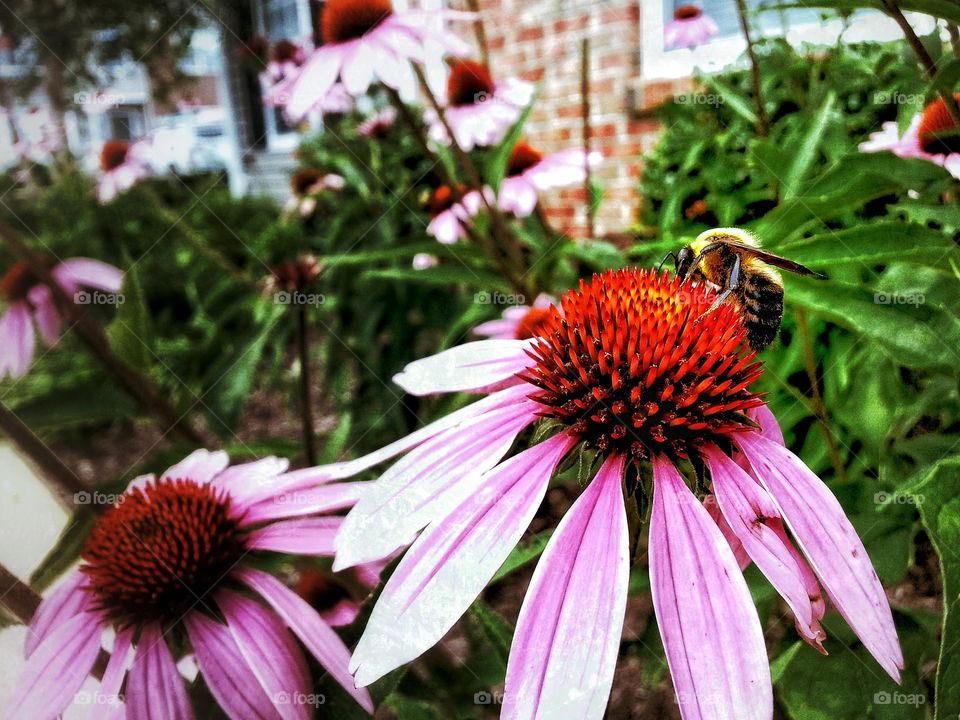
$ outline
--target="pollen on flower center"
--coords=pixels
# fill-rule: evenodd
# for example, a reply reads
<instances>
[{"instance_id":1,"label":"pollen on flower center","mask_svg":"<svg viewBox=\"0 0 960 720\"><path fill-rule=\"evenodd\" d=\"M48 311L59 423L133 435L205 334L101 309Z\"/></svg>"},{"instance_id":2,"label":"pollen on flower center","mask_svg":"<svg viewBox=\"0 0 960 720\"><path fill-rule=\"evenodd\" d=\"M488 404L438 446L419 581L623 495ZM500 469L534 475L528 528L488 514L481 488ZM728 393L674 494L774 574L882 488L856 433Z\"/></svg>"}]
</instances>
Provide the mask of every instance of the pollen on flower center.
<instances>
[{"instance_id":1,"label":"pollen on flower center","mask_svg":"<svg viewBox=\"0 0 960 720\"><path fill-rule=\"evenodd\" d=\"M679 459L696 453L698 445L750 427L742 412L763 402L749 387L761 374L761 366L746 345L746 335L734 306L724 303L710 311L716 295L713 291L651 270L627 269L599 274L562 298L563 313L552 307L530 355L537 363L522 377L540 390L531 397L545 406L541 414L561 421L600 452L620 452L637 461L661 452Z\"/></svg>"},{"instance_id":2,"label":"pollen on flower center","mask_svg":"<svg viewBox=\"0 0 960 720\"><path fill-rule=\"evenodd\" d=\"M481 63L469 60L456 60L451 63L447 92L449 104L453 106L463 106L481 103L491 98L495 91L494 83L488 69Z\"/></svg>"},{"instance_id":3,"label":"pollen on flower center","mask_svg":"<svg viewBox=\"0 0 960 720\"><path fill-rule=\"evenodd\" d=\"M513 177L519 175L538 164L543 158L543 153L542 153L527 143L520 141L514 148L508 161L507 170L507 176Z\"/></svg>"},{"instance_id":4,"label":"pollen on flower center","mask_svg":"<svg viewBox=\"0 0 960 720\"><path fill-rule=\"evenodd\" d=\"M943 98L939 98L925 108L918 130L918 134L921 146L924 152L935 154L948 154L960 152L960 134L938 137L938 134L958 130L957 126L947 108ZM955 97L960 103L960 92Z\"/></svg>"},{"instance_id":5,"label":"pollen on flower center","mask_svg":"<svg viewBox=\"0 0 960 720\"><path fill-rule=\"evenodd\" d=\"M324 41L328 43L344 43L361 37L375 28L393 13L391 0L327 0L321 19L321 30Z\"/></svg>"},{"instance_id":6,"label":"pollen on flower center","mask_svg":"<svg viewBox=\"0 0 960 720\"><path fill-rule=\"evenodd\" d=\"M691 20L699 17L703 14L701 10L697 5L687 4L676 8L674 12L674 20Z\"/></svg>"},{"instance_id":7,"label":"pollen on flower center","mask_svg":"<svg viewBox=\"0 0 960 720\"><path fill-rule=\"evenodd\" d=\"M175 620L181 617L221 582L244 553L244 542L237 520L232 516L229 499L223 492L210 485L187 479L165 478L131 490L96 523L83 548L81 571L87 574L97 607L120 624Z\"/></svg>"},{"instance_id":8,"label":"pollen on flower center","mask_svg":"<svg viewBox=\"0 0 960 720\"><path fill-rule=\"evenodd\" d=\"M100 160L101 169L106 172L115 169L124 163L130 149L130 143L120 140L107 140L104 144L101 151Z\"/></svg>"}]
</instances>

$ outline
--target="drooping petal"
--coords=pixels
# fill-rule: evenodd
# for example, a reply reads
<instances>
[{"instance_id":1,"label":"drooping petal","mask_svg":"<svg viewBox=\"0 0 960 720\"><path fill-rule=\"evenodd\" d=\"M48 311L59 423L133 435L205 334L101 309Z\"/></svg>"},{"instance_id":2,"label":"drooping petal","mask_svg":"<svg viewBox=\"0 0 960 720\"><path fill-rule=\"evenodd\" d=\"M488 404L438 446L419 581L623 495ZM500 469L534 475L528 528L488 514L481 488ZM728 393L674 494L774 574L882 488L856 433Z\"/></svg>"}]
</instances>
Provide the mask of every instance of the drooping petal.
<instances>
[{"instance_id":1,"label":"drooping petal","mask_svg":"<svg viewBox=\"0 0 960 720\"><path fill-rule=\"evenodd\" d=\"M297 123L331 88L339 75L343 60L343 53L341 48L334 46L323 46L314 51L297 76L277 94L277 102L285 105L286 114Z\"/></svg>"},{"instance_id":2,"label":"drooping petal","mask_svg":"<svg viewBox=\"0 0 960 720\"><path fill-rule=\"evenodd\" d=\"M518 542L541 502L554 469L575 441L570 435L560 434L523 452L488 471L480 480L475 491L441 521L430 526L407 552L378 599L350 664L359 686L366 686L397 667L414 659L439 641L474 601Z\"/></svg>"},{"instance_id":3,"label":"drooping petal","mask_svg":"<svg viewBox=\"0 0 960 720\"><path fill-rule=\"evenodd\" d=\"M60 316L50 288L44 285L38 285L30 289L28 296L29 302L33 309L33 316L41 337L48 347L52 347L58 342L60 335Z\"/></svg>"},{"instance_id":4,"label":"drooping petal","mask_svg":"<svg viewBox=\"0 0 960 720\"><path fill-rule=\"evenodd\" d=\"M347 668L351 652L337 634L321 619L310 605L271 575L251 568L243 568L234 573L236 577L262 596L300 639L317 660L331 675L368 712L373 713L373 703L367 690L356 688Z\"/></svg>"},{"instance_id":5,"label":"drooping petal","mask_svg":"<svg viewBox=\"0 0 960 720\"><path fill-rule=\"evenodd\" d=\"M82 573L74 571L41 602L36 611L29 627L25 647L25 657L29 657L46 638L62 624L76 615L92 607L92 596L85 590L86 578Z\"/></svg>"},{"instance_id":6,"label":"drooping petal","mask_svg":"<svg viewBox=\"0 0 960 720\"><path fill-rule=\"evenodd\" d=\"M308 697L310 686L310 679L304 657L291 634L275 613L256 602L236 593L220 592L217 597L217 603L223 612L230 632L244 661L253 672L266 695L284 720L299 720L313 716L312 708L298 699Z\"/></svg>"},{"instance_id":7,"label":"drooping petal","mask_svg":"<svg viewBox=\"0 0 960 720\"><path fill-rule=\"evenodd\" d=\"M708 513L717 525L730 547L741 570L746 569L751 563L751 558L744 548L742 543L730 526L723 515L718 505L714 495L707 495L704 499L703 504Z\"/></svg>"},{"instance_id":8,"label":"drooping petal","mask_svg":"<svg viewBox=\"0 0 960 720\"><path fill-rule=\"evenodd\" d=\"M823 482L793 453L776 443L754 432L738 434L736 441L752 466L754 474L769 492L797 542L834 605L871 653L894 680L899 681L903 659L890 608L878 577L861 541L837 500Z\"/></svg>"},{"instance_id":9,"label":"drooping petal","mask_svg":"<svg viewBox=\"0 0 960 720\"><path fill-rule=\"evenodd\" d=\"M139 720L193 720L194 716L183 679L180 675L159 625L152 623L145 626L141 633L132 666L129 672L126 696L127 716Z\"/></svg>"},{"instance_id":10,"label":"drooping petal","mask_svg":"<svg viewBox=\"0 0 960 720\"><path fill-rule=\"evenodd\" d=\"M681 714L684 720L770 720L773 714L772 686L761 626L747 586L728 544L707 512L686 485L672 463L661 456L654 460L654 496L649 539L649 568L653 602Z\"/></svg>"},{"instance_id":11,"label":"drooping petal","mask_svg":"<svg viewBox=\"0 0 960 720\"><path fill-rule=\"evenodd\" d=\"M55 720L70 703L75 694L81 689L99 654L102 629L100 617L90 613L81 613L61 623L51 631L29 657L14 687L13 695L3 716L9 720Z\"/></svg>"},{"instance_id":12,"label":"drooping petal","mask_svg":"<svg viewBox=\"0 0 960 720\"><path fill-rule=\"evenodd\" d=\"M820 599L819 587L811 597L806 585L804 574L786 536L782 531L783 521L774 501L760 485L738 465L715 446L708 446L703 452L711 473L716 500L725 518L751 558L792 609L801 635L820 652L824 652L822 642L826 637L813 608L813 601Z\"/></svg>"},{"instance_id":13,"label":"drooping petal","mask_svg":"<svg viewBox=\"0 0 960 720\"><path fill-rule=\"evenodd\" d=\"M341 82L349 94L356 97L365 94L373 80L376 55L374 48L369 44L361 40L353 43L345 57L341 73Z\"/></svg>"},{"instance_id":14,"label":"drooping petal","mask_svg":"<svg viewBox=\"0 0 960 720\"><path fill-rule=\"evenodd\" d=\"M17 302L10 305L5 313L0 318L0 380L8 373L14 378L19 378L26 374L33 357L36 341L34 330L30 318L29 310L24 302Z\"/></svg>"},{"instance_id":15,"label":"drooping petal","mask_svg":"<svg viewBox=\"0 0 960 720\"><path fill-rule=\"evenodd\" d=\"M410 394L417 395L469 391L488 387L507 380L528 367L532 361L526 353L531 344L527 340L480 340L460 345L432 356L408 364L403 371L394 377L394 382Z\"/></svg>"},{"instance_id":16,"label":"drooping petal","mask_svg":"<svg viewBox=\"0 0 960 720\"><path fill-rule=\"evenodd\" d=\"M534 410L529 402L504 411L488 413L433 438L411 452L392 466L372 485L350 512L335 542L337 553L334 568L338 570L365 562L381 559L413 541L417 533L428 524L443 517L477 486L483 473L496 465L510 448L519 432L535 420Z\"/></svg>"},{"instance_id":17,"label":"drooping petal","mask_svg":"<svg viewBox=\"0 0 960 720\"><path fill-rule=\"evenodd\" d=\"M330 556L334 555L334 538L344 518L338 517L313 517L278 521L252 531L247 537L247 547L251 549L296 554Z\"/></svg>"},{"instance_id":18,"label":"drooping petal","mask_svg":"<svg viewBox=\"0 0 960 720\"><path fill-rule=\"evenodd\" d=\"M604 715L616 665L626 603L630 564L627 522L621 484L624 458L612 455L563 518L540 559L520 611L508 662L502 720L541 719L600 720Z\"/></svg>"},{"instance_id":19,"label":"drooping petal","mask_svg":"<svg viewBox=\"0 0 960 720\"><path fill-rule=\"evenodd\" d=\"M58 283L71 289L77 286L85 286L111 293L121 292L123 281L123 274L121 270L104 262L88 258L76 257L64 261L54 268L51 273Z\"/></svg>"},{"instance_id":20,"label":"drooping petal","mask_svg":"<svg viewBox=\"0 0 960 720\"><path fill-rule=\"evenodd\" d=\"M198 449L170 468L160 478L181 479L189 479L201 484L210 482L216 475L224 470L229 463L229 455L223 451L216 451L212 452L204 449Z\"/></svg>"},{"instance_id":21,"label":"drooping petal","mask_svg":"<svg viewBox=\"0 0 960 720\"><path fill-rule=\"evenodd\" d=\"M190 613L184 620L202 677L214 698L227 715L234 720L253 718L260 720L280 720L281 716L272 697L266 692L240 650L238 643L228 627L200 613Z\"/></svg>"}]
</instances>

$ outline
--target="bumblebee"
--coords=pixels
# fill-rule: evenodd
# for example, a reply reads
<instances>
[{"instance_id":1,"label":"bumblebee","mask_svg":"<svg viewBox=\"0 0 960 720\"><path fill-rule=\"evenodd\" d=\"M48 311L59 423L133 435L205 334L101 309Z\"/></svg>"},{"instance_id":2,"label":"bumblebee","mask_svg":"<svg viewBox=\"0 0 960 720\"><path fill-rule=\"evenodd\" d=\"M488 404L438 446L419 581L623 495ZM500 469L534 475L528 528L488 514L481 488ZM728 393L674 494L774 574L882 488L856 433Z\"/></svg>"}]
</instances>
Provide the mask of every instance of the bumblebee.
<instances>
[{"instance_id":1,"label":"bumblebee","mask_svg":"<svg viewBox=\"0 0 960 720\"><path fill-rule=\"evenodd\" d=\"M674 255L676 274L683 279L691 277L704 280L720 288L720 294L713 307L725 301L731 302L739 309L751 348L758 352L765 348L775 339L782 320L784 291L782 277L775 267L805 276L825 277L800 264L760 249L758 240L745 231L734 228L718 228L701 233L694 241Z\"/></svg>"}]
</instances>

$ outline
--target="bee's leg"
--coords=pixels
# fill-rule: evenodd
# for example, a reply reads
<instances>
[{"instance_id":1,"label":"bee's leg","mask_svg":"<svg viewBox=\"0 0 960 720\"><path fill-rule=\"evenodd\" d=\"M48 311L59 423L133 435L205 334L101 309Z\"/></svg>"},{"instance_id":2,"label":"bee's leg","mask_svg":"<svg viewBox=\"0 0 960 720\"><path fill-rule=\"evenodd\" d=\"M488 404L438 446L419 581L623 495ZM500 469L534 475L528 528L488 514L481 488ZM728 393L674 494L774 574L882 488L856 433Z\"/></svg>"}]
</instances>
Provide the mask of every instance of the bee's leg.
<instances>
[{"instance_id":1,"label":"bee's leg","mask_svg":"<svg viewBox=\"0 0 960 720\"><path fill-rule=\"evenodd\" d=\"M709 313L716 309L722 303L728 298L740 283L740 279L741 259L738 253L734 258L734 262L724 290L720 294L705 314Z\"/></svg>"}]
</instances>

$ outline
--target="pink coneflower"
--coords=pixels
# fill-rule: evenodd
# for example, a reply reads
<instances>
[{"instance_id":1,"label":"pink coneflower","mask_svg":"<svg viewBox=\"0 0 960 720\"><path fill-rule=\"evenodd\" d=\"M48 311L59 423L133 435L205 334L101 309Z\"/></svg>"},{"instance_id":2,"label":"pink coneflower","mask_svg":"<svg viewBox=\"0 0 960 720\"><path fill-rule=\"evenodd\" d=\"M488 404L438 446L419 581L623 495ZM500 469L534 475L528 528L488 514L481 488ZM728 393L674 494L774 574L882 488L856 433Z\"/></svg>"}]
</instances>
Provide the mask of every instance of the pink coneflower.
<instances>
[{"instance_id":1,"label":"pink coneflower","mask_svg":"<svg viewBox=\"0 0 960 720\"><path fill-rule=\"evenodd\" d=\"M497 205L501 210L512 213L518 217L526 217L533 213L539 200L539 192L583 183L586 177L586 165L588 161L591 168L597 167L602 160L602 155L596 152L590 153L589 158L583 150L565 150L545 155L525 142L520 142L514 147L508 162L506 176L502 181L497 199Z\"/></svg>"},{"instance_id":2,"label":"pink coneflower","mask_svg":"<svg viewBox=\"0 0 960 720\"><path fill-rule=\"evenodd\" d=\"M295 587L296 593L315 609L323 620L333 627L338 627L350 624L359 616L363 599L379 584L384 562L365 564L339 573L317 568L310 568L301 573Z\"/></svg>"},{"instance_id":3,"label":"pink coneflower","mask_svg":"<svg viewBox=\"0 0 960 720\"><path fill-rule=\"evenodd\" d=\"M394 125L396 120L396 109L388 105L359 124L356 129L359 134L370 139L385 139Z\"/></svg>"},{"instance_id":4,"label":"pink coneflower","mask_svg":"<svg viewBox=\"0 0 960 720\"><path fill-rule=\"evenodd\" d=\"M960 179L960 135L949 135L958 129L947 109L943 99L939 98L925 108L923 112L915 115L901 138L896 121L883 123L881 131L871 134L869 140L858 147L863 152L889 151L900 157L909 158L921 158L945 168L955 178ZM956 96L960 101L960 93Z\"/></svg>"},{"instance_id":5,"label":"pink coneflower","mask_svg":"<svg viewBox=\"0 0 960 720\"><path fill-rule=\"evenodd\" d=\"M264 71L267 82L272 85L294 75L306 60L307 52L302 46L288 39L282 39L274 44L270 51L270 58Z\"/></svg>"},{"instance_id":6,"label":"pink coneflower","mask_svg":"<svg viewBox=\"0 0 960 720\"><path fill-rule=\"evenodd\" d=\"M145 140L132 143L119 140L107 140L101 149L100 162L102 173L97 184L97 194L101 203L107 204L151 174L147 162L147 156L149 152L149 145Z\"/></svg>"},{"instance_id":7,"label":"pink coneflower","mask_svg":"<svg viewBox=\"0 0 960 720\"><path fill-rule=\"evenodd\" d=\"M288 215L296 213L305 218L312 216L316 209L319 195L328 190L341 190L346 185L343 177L334 173L328 173L316 168L309 167L297 170L291 178L291 188L292 194L284 208Z\"/></svg>"},{"instance_id":8,"label":"pink coneflower","mask_svg":"<svg viewBox=\"0 0 960 720\"><path fill-rule=\"evenodd\" d=\"M483 199L475 192L467 192L465 186L459 186L456 194L450 186L442 185L431 194L426 204L427 209L432 218L427 227L427 233L443 244L453 244L467 236L467 228L470 221L479 211ZM460 200L456 199L459 194Z\"/></svg>"},{"instance_id":9,"label":"pink coneflower","mask_svg":"<svg viewBox=\"0 0 960 720\"><path fill-rule=\"evenodd\" d=\"M27 663L8 709L8 717L54 720L69 704L97 660L105 630L116 632L100 695L115 702L126 675L125 703L128 717L194 718L184 682L175 663L187 640L212 696L230 718L309 718L313 708L289 699L309 696L311 688L306 662L294 635L366 710L373 711L368 692L355 689L346 669L349 648L301 597L271 576L244 562L251 553L271 552L329 556L341 518L321 515L353 505L360 489L353 483L304 486L296 472L286 474L287 462L273 457L229 468L226 453L198 450L159 477L138 477L116 503L96 523L84 545L80 567L38 607L26 645Z\"/></svg>"},{"instance_id":10,"label":"pink coneflower","mask_svg":"<svg viewBox=\"0 0 960 720\"><path fill-rule=\"evenodd\" d=\"M719 34L719 28L714 20L703 12L697 5L690 4L676 8L673 19L664 26L664 47L668 49L675 48L691 48L703 44Z\"/></svg>"},{"instance_id":11,"label":"pink coneflower","mask_svg":"<svg viewBox=\"0 0 960 720\"><path fill-rule=\"evenodd\" d=\"M450 66L444 115L452 130L458 145L465 150L498 144L518 120L523 110L532 100L534 85L512 78L499 83L494 81L487 67L480 63L468 60L454 60ZM424 115L429 127L429 135L435 141L442 144L450 144L449 136L436 111L430 107Z\"/></svg>"},{"instance_id":12,"label":"pink coneflower","mask_svg":"<svg viewBox=\"0 0 960 720\"><path fill-rule=\"evenodd\" d=\"M448 11L409 10L401 12L394 9L390 0L327 0L319 22L324 43L311 53L301 70L283 90L288 99L286 110L291 119L299 120L325 95L339 78L347 92L354 97L364 95L374 81L378 80L409 100L415 96L416 78L411 63L424 61L427 45L433 45L455 55L467 54L469 46L447 30L437 27L437 21L447 18L473 17L468 14Z\"/></svg>"},{"instance_id":13,"label":"pink coneflower","mask_svg":"<svg viewBox=\"0 0 960 720\"><path fill-rule=\"evenodd\" d=\"M473 329L474 334L494 339L518 339L522 340L541 336L546 327L548 318L552 317L551 308L557 305L556 299L546 294L540 294L531 306L525 305L512 306L503 311L501 319L485 322Z\"/></svg>"},{"instance_id":14,"label":"pink coneflower","mask_svg":"<svg viewBox=\"0 0 960 720\"><path fill-rule=\"evenodd\" d=\"M410 450L367 490L337 533L335 569L366 562L413 542L382 591L350 664L360 687L415 658L441 639L485 587L523 534L541 502L554 472L564 458L582 448L597 451L600 469L554 532L537 566L519 616L508 665L502 718L601 718L611 686L624 619L630 563L623 482L627 465L652 465L653 491L649 546L652 594L665 650L684 718L772 718L773 697L762 629L730 544L675 467L683 458L700 458L710 470L717 503L733 534L790 605L813 643L822 640L818 619L819 590L805 584L814 574L842 615L889 674L898 679L902 658L889 606L864 547L828 488L791 451L763 435L743 414L764 406L751 386L762 373L734 307L715 302L714 291L647 270L628 269L603 273L565 295L536 340L479 340L409 365L395 380L410 393L485 392L487 397L367 457L314 470L313 480L346 476ZM555 434L503 461L519 434L543 417ZM730 456L741 453L752 470L748 474Z\"/></svg>"},{"instance_id":15,"label":"pink coneflower","mask_svg":"<svg viewBox=\"0 0 960 720\"><path fill-rule=\"evenodd\" d=\"M60 312L49 288L36 277L25 260L20 260L12 266L0 280L0 298L7 307L0 320L0 380L9 375L15 378L25 375L32 360L36 344L34 322L44 342L51 347L57 343L61 330ZM68 296L81 303L85 301L82 287L114 294L119 292L122 286L122 272L115 267L97 260L79 257L60 262L40 255L36 260L49 269L52 276Z\"/></svg>"}]
</instances>

